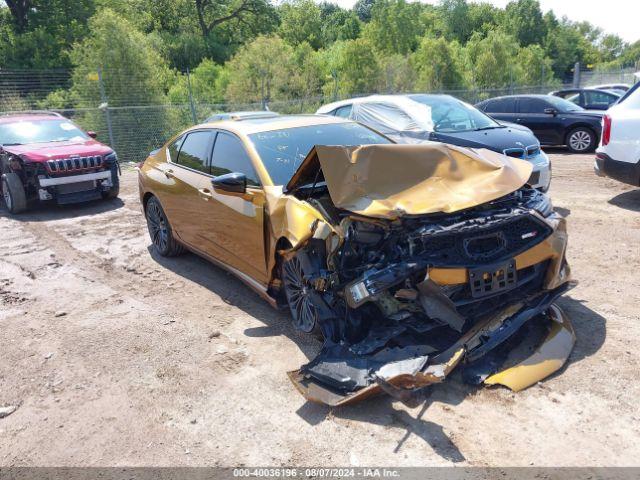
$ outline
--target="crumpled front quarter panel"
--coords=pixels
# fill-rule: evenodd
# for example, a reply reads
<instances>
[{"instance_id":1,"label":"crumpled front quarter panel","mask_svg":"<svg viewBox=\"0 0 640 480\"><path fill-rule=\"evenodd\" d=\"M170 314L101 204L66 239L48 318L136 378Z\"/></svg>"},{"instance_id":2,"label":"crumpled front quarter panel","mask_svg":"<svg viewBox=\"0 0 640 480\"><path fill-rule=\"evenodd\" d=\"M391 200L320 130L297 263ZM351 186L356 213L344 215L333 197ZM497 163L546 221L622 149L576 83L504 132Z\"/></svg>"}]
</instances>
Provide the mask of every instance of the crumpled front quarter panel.
<instances>
[{"instance_id":1,"label":"crumpled front quarter panel","mask_svg":"<svg viewBox=\"0 0 640 480\"><path fill-rule=\"evenodd\" d=\"M530 163L515 159L484 149L479 150L465 149L438 143L421 145L367 145L358 147L320 146L315 147L332 200L336 206L365 216L381 218L396 218L405 214L414 215L439 212L450 213L482 204L501 197L516 190L525 184L533 170Z\"/></svg>"}]
</instances>

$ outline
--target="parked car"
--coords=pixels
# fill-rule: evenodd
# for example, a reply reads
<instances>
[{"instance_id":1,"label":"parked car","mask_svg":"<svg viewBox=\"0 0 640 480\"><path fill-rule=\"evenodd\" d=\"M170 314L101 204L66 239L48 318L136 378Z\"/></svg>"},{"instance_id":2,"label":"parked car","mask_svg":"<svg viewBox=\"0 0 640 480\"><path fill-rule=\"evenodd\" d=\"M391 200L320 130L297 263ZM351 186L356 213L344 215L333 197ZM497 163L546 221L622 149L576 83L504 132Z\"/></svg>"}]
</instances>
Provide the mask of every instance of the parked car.
<instances>
[{"instance_id":1,"label":"parked car","mask_svg":"<svg viewBox=\"0 0 640 480\"><path fill-rule=\"evenodd\" d=\"M515 122L531 129L542 145L566 145L573 153L584 153L592 151L596 148L601 134L601 123L602 113L593 111L587 111L581 107L561 98L549 95L515 95L492 98L479 103L475 106L498 121Z\"/></svg>"},{"instance_id":2,"label":"parked car","mask_svg":"<svg viewBox=\"0 0 640 480\"><path fill-rule=\"evenodd\" d=\"M567 89L551 92L550 94L567 100L587 110L595 110L602 111L606 110L612 105L616 103L622 95L608 91L596 89L585 89Z\"/></svg>"},{"instance_id":3,"label":"parked car","mask_svg":"<svg viewBox=\"0 0 640 480\"><path fill-rule=\"evenodd\" d=\"M119 191L119 173L117 155L112 149L95 140L96 134L92 132L84 132L70 120L56 113L47 112L0 114L0 157L1 189L5 203L10 213L16 214L26 210L29 204L35 202L55 201L59 204L68 204L104 198L115 198Z\"/></svg>"},{"instance_id":4,"label":"parked car","mask_svg":"<svg viewBox=\"0 0 640 480\"><path fill-rule=\"evenodd\" d=\"M631 85L624 83L611 83L609 84L605 84L597 85L589 87L590 88L608 91L622 95L628 91L631 87Z\"/></svg>"},{"instance_id":5,"label":"parked car","mask_svg":"<svg viewBox=\"0 0 640 480\"><path fill-rule=\"evenodd\" d=\"M603 118L603 131L601 143L597 150L594 168L596 173L600 176L606 176L634 186L640 186L640 83L638 83L614 106L609 110Z\"/></svg>"},{"instance_id":6,"label":"parked car","mask_svg":"<svg viewBox=\"0 0 640 480\"><path fill-rule=\"evenodd\" d=\"M226 112L213 114L206 119L204 123L208 123L225 120L235 120L245 118L255 118L259 117L264 118L268 118L277 115L277 112L267 111L238 111L234 112Z\"/></svg>"},{"instance_id":7,"label":"parked car","mask_svg":"<svg viewBox=\"0 0 640 480\"><path fill-rule=\"evenodd\" d=\"M324 336L322 351L311 362L288 374L298 390L309 400L337 406L383 391L409 403L420 388L441 381L457 366L471 383L501 384L518 391L562 368L576 340L569 320L553 302L569 287L570 271L564 256L567 239L565 219L553 210L548 196L526 185L532 164L484 149L473 150L440 143L400 145L361 124L327 116L284 116L244 119L199 125L181 132L150 156L139 170L140 195L155 255L174 256L188 249L229 270L274 306L288 306L296 329ZM524 343L529 354L518 358L508 355Z\"/></svg>"},{"instance_id":8,"label":"parked car","mask_svg":"<svg viewBox=\"0 0 640 480\"><path fill-rule=\"evenodd\" d=\"M516 124L506 124L495 121L472 106L448 95L411 94L413 95L377 95L335 102L321 107L316 113L331 115L358 121L392 138L399 143L417 143L435 141L471 148L484 148L529 161L534 168L529 184L544 191L548 190L551 179L551 165L548 157L540 148L540 143L529 129Z\"/></svg>"}]
</instances>

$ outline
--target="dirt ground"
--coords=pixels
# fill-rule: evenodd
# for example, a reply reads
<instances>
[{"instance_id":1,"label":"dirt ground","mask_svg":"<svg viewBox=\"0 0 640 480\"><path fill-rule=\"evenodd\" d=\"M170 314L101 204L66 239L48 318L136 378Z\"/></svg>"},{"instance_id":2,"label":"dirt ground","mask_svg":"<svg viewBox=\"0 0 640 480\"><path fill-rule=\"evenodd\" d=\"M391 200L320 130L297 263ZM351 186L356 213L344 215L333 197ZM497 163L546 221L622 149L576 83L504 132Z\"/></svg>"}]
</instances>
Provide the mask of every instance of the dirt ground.
<instances>
[{"instance_id":1,"label":"dirt ground","mask_svg":"<svg viewBox=\"0 0 640 480\"><path fill-rule=\"evenodd\" d=\"M284 373L298 367L319 350L319 342L293 332L287 313L275 311L235 278L192 254L168 260L150 254L150 244L137 195L136 171L125 169L121 200L64 208L44 208L13 218L0 209L0 407L17 404L18 410L0 420L0 466L179 466L194 465L383 466L462 465L487 466L640 466L640 348L640 190L592 174L593 155L571 155L554 151L552 196L555 207L568 217L570 233L569 259L579 285L560 301L576 328L577 344L567 366L555 376L517 395L504 388L472 388L454 379L435 388L430 401L413 410L384 396L353 406L333 410L304 402Z\"/></svg>"}]
</instances>

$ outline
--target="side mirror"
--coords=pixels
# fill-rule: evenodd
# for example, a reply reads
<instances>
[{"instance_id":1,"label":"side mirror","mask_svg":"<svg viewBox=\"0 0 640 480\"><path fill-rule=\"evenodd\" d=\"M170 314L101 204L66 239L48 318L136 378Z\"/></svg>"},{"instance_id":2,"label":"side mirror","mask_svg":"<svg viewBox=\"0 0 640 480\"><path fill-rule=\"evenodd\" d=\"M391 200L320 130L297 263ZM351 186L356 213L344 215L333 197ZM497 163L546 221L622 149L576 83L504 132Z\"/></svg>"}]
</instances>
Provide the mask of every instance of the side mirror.
<instances>
[{"instance_id":1,"label":"side mirror","mask_svg":"<svg viewBox=\"0 0 640 480\"><path fill-rule=\"evenodd\" d=\"M88 136L95 139L96 137L97 139L97 133L94 131L88 131L86 132Z\"/></svg>"},{"instance_id":2,"label":"side mirror","mask_svg":"<svg viewBox=\"0 0 640 480\"><path fill-rule=\"evenodd\" d=\"M549 114L555 116L557 115L558 111L554 108L545 108L544 111L545 114Z\"/></svg>"},{"instance_id":3,"label":"side mirror","mask_svg":"<svg viewBox=\"0 0 640 480\"><path fill-rule=\"evenodd\" d=\"M215 189L235 193L245 193L247 184L246 176L242 173L234 172L215 177L210 181Z\"/></svg>"}]
</instances>

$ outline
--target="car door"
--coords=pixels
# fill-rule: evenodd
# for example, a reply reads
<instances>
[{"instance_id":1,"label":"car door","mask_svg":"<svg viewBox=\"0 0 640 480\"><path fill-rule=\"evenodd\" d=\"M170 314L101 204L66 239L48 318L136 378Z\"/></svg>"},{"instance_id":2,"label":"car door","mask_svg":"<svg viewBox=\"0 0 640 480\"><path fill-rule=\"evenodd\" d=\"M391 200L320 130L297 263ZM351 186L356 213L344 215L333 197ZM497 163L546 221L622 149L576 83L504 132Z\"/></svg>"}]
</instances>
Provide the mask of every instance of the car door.
<instances>
[{"instance_id":1,"label":"car door","mask_svg":"<svg viewBox=\"0 0 640 480\"><path fill-rule=\"evenodd\" d=\"M249 276L263 285L267 283L267 269L265 252L264 219L265 196L251 159L241 139L230 132L218 130L214 144L211 165L212 178L229 173L243 173L247 179L247 188L245 193L230 192L216 188L209 182L198 216L199 235L207 244L206 251L225 264Z\"/></svg>"},{"instance_id":2,"label":"car door","mask_svg":"<svg viewBox=\"0 0 640 480\"><path fill-rule=\"evenodd\" d=\"M167 180L163 189L159 190L157 194L174 231L182 241L198 249L203 249L206 245L198 235L198 217L204 193L211 188L209 163L215 132L210 129L200 129L189 132L169 146L167 154L167 162L159 166Z\"/></svg>"},{"instance_id":3,"label":"car door","mask_svg":"<svg viewBox=\"0 0 640 480\"><path fill-rule=\"evenodd\" d=\"M615 103L618 99L618 97L607 92L595 91L585 91L583 95L584 95L584 104L582 105L585 109L592 110L607 110L611 104Z\"/></svg>"},{"instance_id":4,"label":"car door","mask_svg":"<svg viewBox=\"0 0 640 480\"><path fill-rule=\"evenodd\" d=\"M489 100L483 107L483 111L496 120L501 120L515 123L517 118L516 103L516 99L512 97L506 97L504 98L498 98L493 100Z\"/></svg>"},{"instance_id":5,"label":"car door","mask_svg":"<svg viewBox=\"0 0 640 480\"><path fill-rule=\"evenodd\" d=\"M530 128L541 143L546 144L562 144L562 123L560 119L560 115L552 105L541 98L531 97L521 97L518 103L518 114L517 123L521 124ZM552 110L557 113L549 113Z\"/></svg>"}]
</instances>

